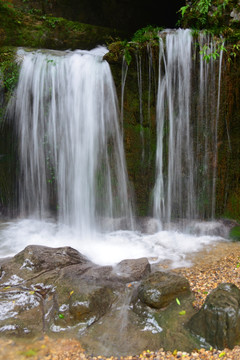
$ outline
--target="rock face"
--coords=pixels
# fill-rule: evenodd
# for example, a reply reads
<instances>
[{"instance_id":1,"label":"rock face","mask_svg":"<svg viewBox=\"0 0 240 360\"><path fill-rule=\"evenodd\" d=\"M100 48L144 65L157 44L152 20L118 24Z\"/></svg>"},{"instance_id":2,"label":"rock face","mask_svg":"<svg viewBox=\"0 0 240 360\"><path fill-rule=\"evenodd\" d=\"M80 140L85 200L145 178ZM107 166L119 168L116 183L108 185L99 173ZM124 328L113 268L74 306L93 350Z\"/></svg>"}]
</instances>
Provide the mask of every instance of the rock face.
<instances>
[{"instance_id":1,"label":"rock face","mask_svg":"<svg viewBox=\"0 0 240 360\"><path fill-rule=\"evenodd\" d=\"M193 298L188 281L183 277L173 272L151 271L151 266L146 258L124 260L115 266L100 266L91 262L84 256L71 247L53 248L42 246L29 246L13 257L0 260L0 333L6 336L34 337L43 333L79 337L84 348L93 354L114 355L119 356L139 353L147 348L156 349L163 347L167 350L179 349L189 351L202 345L201 338L205 338L205 343L217 348L232 347L240 341L240 291L234 284L222 284L209 295L202 309L197 314L192 305Z\"/></svg>"},{"instance_id":2,"label":"rock face","mask_svg":"<svg viewBox=\"0 0 240 360\"><path fill-rule=\"evenodd\" d=\"M138 289L138 295L140 300L147 305L153 308L161 309L167 306L178 297L187 296L191 295L190 289L189 282L183 277L179 275L171 273L159 272L155 272L148 277L144 280L142 282Z\"/></svg>"},{"instance_id":3,"label":"rock face","mask_svg":"<svg viewBox=\"0 0 240 360\"><path fill-rule=\"evenodd\" d=\"M220 285L210 293L200 311L192 317L187 325L188 327L193 333L202 337L212 346L221 349L226 348L224 347L232 348L237 344L239 344L240 338L240 290L233 284L225 283Z\"/></svg>"},{"instance_id":4,"label":"rock face","mask_svg":"<svg viewBox=\"0 0 240 360\"><path fill-rule=\"evenodd\" d=\"M175 274L159 272L151 273L151 266L146 258L124 260L115 266L100 266L93 263L77 251L69 247L55 248L40 246L29 246L12 258L0 260L0 333L6 336L37 336L43 333L52 334L65 334L79 338L85 349L89 349L93 353L124 355L132 353L139 353L147 348L157 349L162 346L174 350L176 346L180 349L181 343L188 350L198 346L191 339L183 326L195 312L192 306L192 299L187 280ZM186 312L186 316L179 315L180 308L175 301L176 296L181 299L181 305Z\"/></svg>"},{"instance_id":5,"label":"rock face","mask_svg":"<svg viewBox=\"0 0 240 360\"><path fill-rule=\"evenodd\" d=\"M47 1L39 0L30 0L26 2L23 0L13 0L12 3L23 8L26 12L36 8L43 13L53 14L53 15L67 18L71 20L103 26L108 26L130 32L131 33L139 29L152 23L161 26L174 27L177 20L177 11L181 5L184 5L184 0L171 0L171 7L165 8L163 12L160 12L154 0L150 0L146 3L142 1L140 5L136 0L125 0L120 2L115 0L110 1L106 0L99 1L95 0L88 1L86 0L51 0Z\"/></svg>"}]
</instances>

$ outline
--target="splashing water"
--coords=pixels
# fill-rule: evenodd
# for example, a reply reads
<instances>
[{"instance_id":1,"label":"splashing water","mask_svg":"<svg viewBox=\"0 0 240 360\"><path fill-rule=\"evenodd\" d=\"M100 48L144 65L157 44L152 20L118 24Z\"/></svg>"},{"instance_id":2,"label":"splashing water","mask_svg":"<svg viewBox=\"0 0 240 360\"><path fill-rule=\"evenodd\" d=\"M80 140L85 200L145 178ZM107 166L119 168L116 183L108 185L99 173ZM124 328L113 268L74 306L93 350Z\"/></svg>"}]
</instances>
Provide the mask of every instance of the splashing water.
<instances>
[{"instance_id":1,"label":"splashing water","mask_svg":"<svg viewBox=\"0 0 240 360\"><path fill-rule=\"evenodd\" d=\"M115 265L123 259L135 259L143 257L148 257L151 263L162 262L169 259L169 267L172 268L191 265L188 256L201 250L209 245L225 239L218 234L218 224L210 222L207 226L206 223L199 223L197 229L199 234L195 235L195 228L193 228L193 232L183 233L177 230L160 231L152 234L141 233L136 231L122 231L122 230L105 233L96 233L86 234L80 238L78 233L68 226L64 225L60 225L53 221L47 220L25 219L1 224L0 239L1 246L0 253L0 257L10 256L14 255L28 245L43 245L52 247L71 246L86 256L92 261L101 265Z\"/></svg>"},{"instance_id":2,"label":"splashing water","mask_svg":"<svg viewBox=\"0 0 240 360\"><path fill-rule=\"evenodd\" d=\"M27 52L20 49L18 55L22 60L19 82L14 102L11 108L19 140L19 153L21 172L19 189L20 197L20 219L0 225L0 256L12 256L29 244L44 245L54 247L71 246L78 250L94 262L102 265L109 264L113 265L126 258L148 257L152 262L158 261L171 260L171 266L189 265L186 256L213 242L220 240L220 236L209 236L206 232L197 236L190 233L183 233L176 230L160 231L156 228L153 233L135 231L131 204L129 200L128 183L121 132L119 128L118 107L113 80L108 63L102 59L107 50L101 47L91 51L57 52ZM183 158L183 151L191 147L189 128L189 113L180 111L178 125L174 124L173 109L169 109L170 131L169 140L173 147L170 152L168 170L170 179L176 179L180 165L184 163L186 167L190 192L186 214L191 211L194 198L192 189L192 158ZM163 54L162 58L173 73L177 71L183 72L183 79L178 83L179 103L184 102L188 108L189 87L179 98L181 89L188 85L189 79L185 67L191 66L189 56L186 63L186 49L190 52L191 39L187 37L182 45L174 38L169 38L167 47L171 48L172 60L169 59L170 50L168 54L168 66ZM170 221L174 186L172 180L167 187L167 197L164 201L169 204L164 213ZM167 93L172 100L174 95L172 87L176 85L167 72L163 82ZM185 146L179 156L178 169L174 167L174 156L178 142ZM163 187L163 176L158 177L154 195L160 197L159 192ZM181 124L185 138L174 140L173 134ZM161 121L158 125L159 134L157 159L161 162ZM161 199L159 208L155 202L156 213L163 215L162 211L164 203ZM177 56L176 51L184 57L184 65L178 60L173 60ZM161 107L161 93L158 93L158 114ZM158 167L158 175L161 174L161 163Z\"/></svg>"}]
</instances>

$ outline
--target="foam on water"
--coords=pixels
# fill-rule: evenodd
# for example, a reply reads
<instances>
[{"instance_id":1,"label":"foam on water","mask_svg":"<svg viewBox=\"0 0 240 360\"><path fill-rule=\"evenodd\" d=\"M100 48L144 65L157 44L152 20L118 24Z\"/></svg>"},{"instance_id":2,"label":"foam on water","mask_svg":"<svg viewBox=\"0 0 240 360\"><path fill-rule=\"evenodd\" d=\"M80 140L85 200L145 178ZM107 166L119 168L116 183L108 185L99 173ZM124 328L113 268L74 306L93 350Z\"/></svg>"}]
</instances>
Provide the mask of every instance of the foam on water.
<instances>
[{"instance_id":1,"label":"foam on water","mask_svg":"<svg viewBox=\"0 0 240 360\"><path fill-rule=\"evenodd\" d=\"M53 247L70 246L76 249L95 263L102 265L114 265L124 259L135 259L143 257L148 257L150 262L162 262L166 260L170 261L171 267L186 266L190 265L190 261L186 259L187 255L195 253L201 250L206 246L223 240L220 236L206 235L202 233L199 235L187 234L176 230L164 231L160 231L150 235L141 233L136 231L125 231L121 230L107 233L99 233L95 232L90 235L79 235L74 229L64 225L60 225L52 221L31 219L22 219L2 224L0 234L0 257L12 256L23 249L27 246L32 244Z\"/></svg>"}]
</instances>

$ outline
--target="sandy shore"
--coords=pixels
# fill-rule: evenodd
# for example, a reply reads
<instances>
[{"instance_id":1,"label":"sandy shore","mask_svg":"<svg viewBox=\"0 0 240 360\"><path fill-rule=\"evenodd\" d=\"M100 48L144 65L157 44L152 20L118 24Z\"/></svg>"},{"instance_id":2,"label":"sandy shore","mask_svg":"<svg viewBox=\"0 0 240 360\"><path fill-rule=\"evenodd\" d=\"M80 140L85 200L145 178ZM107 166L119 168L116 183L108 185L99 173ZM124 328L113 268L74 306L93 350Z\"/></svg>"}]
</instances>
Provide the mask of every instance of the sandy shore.
<instances>
[{"instance_id":1,"label":"sandy shore","mask_svg":"<svg viewBox=\"0 0 240 360\"><path fill-rule=\"evenodd\" d=\"M195 255L191 258L193 263L192 267L173 270L180 273L188 279L192 290L195 296L194 306L198 309L201 307L207 295L213 289L217 287L219 283L229 282L233 283L240 288L240 243L223 242L210 247L206 247L203 251ZM52 339L46 336L40 339L36 339L30 343L8 339L0 339L0 360L23 360L27 359L38 360L68 360L91 359L99 360L106 359L100 353L98 357L92 357L83 350L79 341L72 339ZM208 351L203 349L199 349L191 353L180 352L176 349L173 353L164 351L164 348L157 351L151 351L151 349L147 349L141 354L135 356L123 357L121 359L137 360L138 359L153 359L157 360L168 359L189 359L193 360L198 359L209 359L240 360L240 347L236 346L233 350L228 349L220 350L212 349ZM111 357L112 360L120 358Z\"/></svg>"}]
</instances>

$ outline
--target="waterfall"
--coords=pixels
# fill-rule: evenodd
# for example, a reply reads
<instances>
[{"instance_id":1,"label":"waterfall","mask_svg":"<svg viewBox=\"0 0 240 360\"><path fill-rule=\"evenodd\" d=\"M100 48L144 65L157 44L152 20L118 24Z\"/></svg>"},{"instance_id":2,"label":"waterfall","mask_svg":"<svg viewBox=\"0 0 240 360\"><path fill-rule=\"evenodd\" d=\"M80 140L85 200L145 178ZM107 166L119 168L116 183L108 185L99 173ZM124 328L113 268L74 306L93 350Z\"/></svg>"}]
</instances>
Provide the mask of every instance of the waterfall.
<instances>
[{"instance_id":1,"label":"waterfall","mask_svg":"<svg viewBox=\"0 0 240 360\"><path fill-rule=\"evenodd\" d=\"M121 124L122 134L123 132L123 128L124 110L124 94L126 79L127 78L128 66L127 62L126 62L124 57L123 56L122 69L121 87Z\"/></svg>"},{"instance_id":2,"label":"waterfall","mask_svg":"<svg viewBox=\"0 0 240 360\"><path fill-rule=\"evenodd\" d=\"M227 234L227 228L220 222L203 222L196 219L210 219L214 217L217 179L218 122L220 118L220 96L222 51L217 62L211 55L219 49L210 36L200 33L196 40L189 29L160 32L158 65L154 62L157 57L156 47L148 46L145 53L137 49L136 70L130 84L139 96L139 103L134 103L137 131L129 132L125 122L131 108L125 108L125 102L129 100L128 77L132 75L132 67L123 62L122 69L122 87L120 95L121 104L119 112L115 88L109 65L103 58L107 50L103 46L90 51L77 50L64 52L44 50L30 51L19 49L17 58L21 63L18 85L9 105L9 119L13 119L18 147L17 172L19 183L19 217L1 225L0 234L0 256L12 256L28 245L70 246L78 250L96 264L115 265L122 260L146 257L152 262L167 262L170 267L189 266L192 255L210 243L224 240L218 234ZM153 218L139 218L138 227L134 227L132 204L128 181L123 144L124 130L126 146L137 144L137 151L128 158L131 171L131 161L136 162L136 153L139 161L130 177L136 190L136 202L140 209L153 197ZM186 220L193 220L188 227L184 227ZM156 132L154 125L156 99ZM209 62L204 59L206 48ZM154 187L153 169L156 164ZM155 153L155 134L156 138L156 158Z\"/></svg>"},{"instance_id":3,"label":"waterfall","mask_svg":"<svg viewBox=\"0 0 240 360\"><path fill-rule=\"evenodd\" d=\"M191 55L192 51L191 46L192 42L190 30L181 30L174 33L166 33L166 51L163 46L162 40L160 40L159 71L158 97L157 100L157 156L157 177L154 192L154 216L169 223L172 217L188 218L194 215L194 211L195 195L193 185L193 167L192 142L190 124L190 101L191 93L190 89L191 79ZM164 142L167 136L167 142L168 154L166 160L163 153ZM164 161L167 161L167 174L166 179L164 172Z\"/></svg>"},{"instance_id":4,"label":"waterfall","mask_svg":"<svg viewBox=\"0 0 240 360\"><path fill-rule=\"evenodd\" d=\"M102 59L107 50L101 47L91 51L57 52L27 52L19 50L18 57L22 58L19 81L13 106L17 133L19 138L20 182L20 208L22 216L35 216L44 219L53 209L57 213L59 222L70 226L83 233L96 228L101 219L108 218L125 217L130 227L132 217L131 206L128 200L128 192L127 177L121 133L119 128L118 107L114 85L109 65Z\"/></svg>"},{"instance_id":5,"label":"waterfall","mask_svg":"<svg viewBox=\"0 0 240 360\"><path fill-rule=\"evenodd\" d=\"M217 87L215 77L218 62L210 55L216 51L216 45L207 35L200 33L196 42L189 29L184 30L180 29L176 31L165 31L160 34L159 45L159 72L156 117L157 127L156 176L154 191L153 213L155 217L160 220L163 224L167 224L174 220L192 220L198 218L207 218L214 217L215 205L217 156L217 127L219 112L221 65L222 51L220 57L218 81ZM209 56L208 61L204 60L203 49L208 51ZM199 48L195 50L198 43Z\"/></svg>"},{"instance_id":6,"label":"waterfall","mask_svg":"<svg viewBox=\"0 0 240 360\"><path fill-rule=\"evenodd\" d=\"M209 34L200 33L198 37L199 50L199 75L197 92L199 97L196 109L195 119L197 120L196 133L196 141L197 145L195 150L196 154L196 192L198 193L197 214L203 218L210 218L214 219L215 215L216 199L217 166L218 152L218 128L220 105L221 81L223 50L212 38ZM219 57L218 62L212 54L218 53Z\"/></svg>"}]
</instances>

